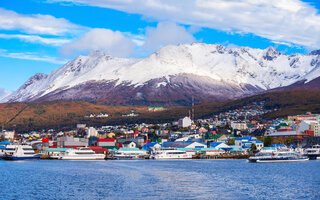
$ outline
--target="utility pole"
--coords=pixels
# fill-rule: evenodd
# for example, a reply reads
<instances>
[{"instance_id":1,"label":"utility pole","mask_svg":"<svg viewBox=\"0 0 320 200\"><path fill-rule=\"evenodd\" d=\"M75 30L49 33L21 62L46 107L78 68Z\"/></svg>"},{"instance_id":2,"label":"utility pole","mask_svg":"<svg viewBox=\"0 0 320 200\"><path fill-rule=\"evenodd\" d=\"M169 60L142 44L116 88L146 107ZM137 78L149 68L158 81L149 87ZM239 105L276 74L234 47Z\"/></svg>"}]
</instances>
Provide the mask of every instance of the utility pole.
<instances>
[{"instance_id":1,"label":"utility pole","mask_svg":"<svg viewBox=\"0 0 320 200\"><path fill-rule=\"evenodd\" d=\"M194 96L192 96L192 120L193 122L195 117L194 114Z\"/></svg>"}]
</instances>

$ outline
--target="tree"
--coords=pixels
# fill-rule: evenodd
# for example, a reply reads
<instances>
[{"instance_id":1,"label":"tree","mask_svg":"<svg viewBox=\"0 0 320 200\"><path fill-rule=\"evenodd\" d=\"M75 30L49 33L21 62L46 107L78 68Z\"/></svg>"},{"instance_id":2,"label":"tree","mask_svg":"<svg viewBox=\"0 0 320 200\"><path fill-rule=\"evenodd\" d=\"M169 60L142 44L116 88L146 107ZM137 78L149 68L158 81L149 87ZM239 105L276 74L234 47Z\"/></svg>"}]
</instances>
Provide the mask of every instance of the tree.
<instances>
[{"instance_id":1,"label":"tree","mask_svg":"<svg viewBox=\"0 0 320 200\"><path fill-rule=\"evenodd\" d=\"M86 130L83 128L79 128L77 132L77 136L84 137L86 134Z\"/></svg>"},{"instance_id":2,"label":"tree","mask_svg":"<svg viewBox=\"0 0 320 200\"><path fill-rule=\"evenodd\" d=\"M4 141L5 139L4 135L1 135L0 137L0 141Z\"/></svg>"},{"instance_id":3,"label":"tree","mask_svg":"<svg viewBox=\"0 0 320 200\"><path fill-rule=\"evenodd\" d=\"M235 143L235 138L229 138L226 143L228 145L234 145Z\"/></svg>"},{"instance_id":4,"label":"tree","mask_svg":"<svg viewBox=\"0 0 320 200\"><path fill-rule=\"evenodd\" d=\"M295 137L288 137L287 139L286 137L285 144L288 145L289 145L295 141Z\"/></svg>"},{"instance_id":5,"label":"tree","mask_svg":"<svg viewBox=\"0 0 320 200\"><path fill-rule=\"evenodd\" d=\"M255 144L253 144L255 143L251 144L251 148L252 152L258 151L257 150L257 148Z\"/></svg>"},{"instance_id":6,"label":"tree","mask_svg":"<svg viewBox=\"0 0 320 200\"><path fill-rule=\"evenodd\" d=\"M269 136L268 136L264 138L263 143L264 141L264 146L266 147L270 147L272 143L272 138Z\"/></svg>"}]
</instances>

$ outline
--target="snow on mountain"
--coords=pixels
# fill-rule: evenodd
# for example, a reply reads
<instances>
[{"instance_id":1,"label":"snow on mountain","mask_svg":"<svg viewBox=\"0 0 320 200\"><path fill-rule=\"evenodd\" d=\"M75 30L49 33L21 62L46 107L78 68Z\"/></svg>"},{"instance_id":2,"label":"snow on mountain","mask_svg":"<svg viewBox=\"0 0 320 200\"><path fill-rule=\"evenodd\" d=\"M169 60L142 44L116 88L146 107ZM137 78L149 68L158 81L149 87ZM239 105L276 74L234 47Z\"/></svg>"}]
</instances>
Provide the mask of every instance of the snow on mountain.
<instances>
[{"instance_id":1,"label":"snow on mountain","mask_svg":"<svg viewBox=\"0 0 320 200\"><path fill-rule=\"evenodd\" d=\"M115 58L98 51L94 52L87 56L80 56L53 71L49 75L37 74L29 79L24 85L7 97L2 101L28 101L60 99L72 99L73 95L80 99L88 99L111 98L106 94L100 94L108 92L114 95L120 94L127 95L120 90L128 91L133 99L143 90L146 97L155 100L155 96L149 96L152 91L162 92L164 96L158 98L162 99L166 96L170 95L173 87L176 92L190 90L195 92L189 95L207 93L208 101L216 95L220 99L226 99L235 98L256 93L258 91L286 86L305 79L309 81L320 76L320 55L315 51L308 55L298 54L287 55L282 54L272 47L263 50L244 47L230 49L221 45L197 43L174 46L170 45L165 47L143 59L128 58ZM180 92L181 99L184 93Z\"/></svg>"}]
</instances>

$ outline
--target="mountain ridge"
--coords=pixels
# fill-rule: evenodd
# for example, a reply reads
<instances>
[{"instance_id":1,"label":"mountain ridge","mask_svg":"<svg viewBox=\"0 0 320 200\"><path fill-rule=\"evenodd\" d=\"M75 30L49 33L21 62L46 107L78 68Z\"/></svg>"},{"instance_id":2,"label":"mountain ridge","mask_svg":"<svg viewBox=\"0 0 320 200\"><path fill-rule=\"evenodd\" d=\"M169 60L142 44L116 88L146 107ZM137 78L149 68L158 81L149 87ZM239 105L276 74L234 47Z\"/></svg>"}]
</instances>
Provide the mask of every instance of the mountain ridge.
<instances>
[{"instance_id":1,"label":"mountain ridge","mask_svg":"<svg viewBox=\"0 0 320 200\"><path fill-rule=\"evenodd\" d=\"M190 105L191 98L195 97L198 102L204 102L230 100L256 94L263 91L288 86L300 81L310 82L320 76L320 56L316 50L308 54L294 54L290 55L282 54L276 49L272 47L265 49L255 49L247 47L231 48L214 44L192 43L194 44L171 45L164 47L145 58L114 58L101 52L96 51L86 56L79 56L47 75L43 74L36 74L17 90L1 101L4 102L26 102L56 100L86 100L114 105Z\"/></svg>"}]
</instances>

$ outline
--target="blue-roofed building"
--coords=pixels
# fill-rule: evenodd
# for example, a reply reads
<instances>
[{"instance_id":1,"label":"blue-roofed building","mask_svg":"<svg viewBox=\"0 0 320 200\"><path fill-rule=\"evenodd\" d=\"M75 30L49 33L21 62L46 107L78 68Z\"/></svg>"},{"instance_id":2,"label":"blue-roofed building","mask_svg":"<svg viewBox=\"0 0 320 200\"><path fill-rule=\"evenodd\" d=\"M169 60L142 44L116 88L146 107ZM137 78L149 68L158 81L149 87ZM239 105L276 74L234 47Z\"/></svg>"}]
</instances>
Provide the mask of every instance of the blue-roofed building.
<instances>
[{"instance_id":1,"label":"blue-roofed building","mask_svg":"<svg viewBox=\"0 0 320 200\"><path fill-rule=\"evenodd\" d=\"M149 151L160 150L161 149L161 145L160 144L155 142L150 142L152 143L147 143L141 148L144 150Z\"/></svg>"},{"instance_id":2,"label":"blue-roofed building","mask_svg":"<svg viewBox=\"0 0 320 200\"><path fill-rule=\"evenodd\" d=\"M162 144L162 148L206 148L207 146L206 144L198 143L199 142L185 141L176 141L178 142L174 141L176 142L165 142Z\"/></svg>"},{"instance_id":3,"label":"blue-roofed building","mask_svg":"<svg viewBox=\"0 0 320 200\"><path fill-rule=\"evenodd\" d=\"M271 146L269 147L275 148L279 148L286 147L286 145L284 144L271 144Z\"/></svg>"},{"instance_id":4,"label":"blue-roofed building","mask_svg":"<svg viewBox=\"0 0 320 200\"><path fill-rule=\"evenodd\" d=\"M7 141L2 141L1 140L0 145L6 145L13 144L11 142Z\"/></svg>"},{"instance_id":5,"label":"blue-roofed building","mask_svg":"<svg viewBox=\"0 0 320 200\"><path fill-rule=\"evenodd\" d=\"M232 149L233 148L228 145L222 142L210 142L209 144L211 149L212 148L227 150L228 151Z\"/></svg>"},{"instance_id":6,"label":"blue-roofed building","mask_svg":"<svg viewBox=\"0 0 320 200\"><path fill-rule=\"evenodd\" d=\"M264 146L264 143L261 141L257 140L257 138L255 137L250 136L246 136L244 137L236 138L235 141L235 147L240 148L248 149L252 147L250 146L253 144L255 144L257 148L257 150L261 150Z\"/></svg>"}]
</instances>

